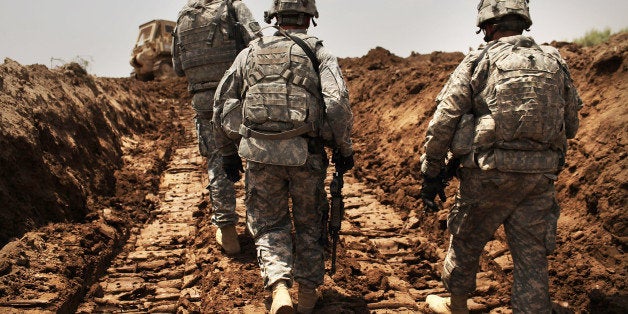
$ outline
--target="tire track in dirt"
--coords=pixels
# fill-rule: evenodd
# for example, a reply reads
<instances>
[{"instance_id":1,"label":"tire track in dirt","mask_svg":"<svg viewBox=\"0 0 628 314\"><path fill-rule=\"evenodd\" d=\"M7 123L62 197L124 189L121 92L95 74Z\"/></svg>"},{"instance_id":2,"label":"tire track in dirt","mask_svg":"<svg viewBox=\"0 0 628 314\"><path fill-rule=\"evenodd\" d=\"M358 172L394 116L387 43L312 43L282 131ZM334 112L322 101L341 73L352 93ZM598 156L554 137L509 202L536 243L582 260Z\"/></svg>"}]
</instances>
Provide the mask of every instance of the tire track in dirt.
<instances>
[{"instance_id":1,"label":"tire track in dirt","mask_svg":"<svg viewBox=\"0 0 628 314\"><path fill-rule=\"evenodd\" d=\"M200 271L196 262L196 251L193 245L197 230L196 226L199 215L199 197L204 189L203 183L203 160L198 154L195 138L192 134L186 134L185 144L174 151L161 179L158 196L152 196L159 206L150 213L151 217L145 226L133 228L131 234L121 254L116 257L100 282L92 287L90 293L93 297L79 307L78 312L83 313L125 312L174 313L178 311L197 311L200 304L200 290L196 285L200 280ZM187 121L186 129L190 133L194 132L191 121Z\"/></svg>"}]
</instances>

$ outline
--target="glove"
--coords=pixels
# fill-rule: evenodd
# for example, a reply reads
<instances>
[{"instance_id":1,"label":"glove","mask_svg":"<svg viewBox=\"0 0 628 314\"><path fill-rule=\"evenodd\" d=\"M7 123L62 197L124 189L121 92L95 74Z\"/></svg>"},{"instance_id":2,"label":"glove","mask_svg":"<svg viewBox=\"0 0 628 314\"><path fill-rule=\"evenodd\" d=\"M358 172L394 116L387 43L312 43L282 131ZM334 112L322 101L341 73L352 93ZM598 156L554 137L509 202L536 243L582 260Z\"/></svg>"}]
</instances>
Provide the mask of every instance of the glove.
<instances>
[{"instance_id":1,"label":"glove","mask_svg":"<svg viewBox=\"0 0 628 314\"><path fill-rule=\"evenodd\" d=\"M435 201L437 194L443 203L446 199L445 191L444 190L447 185L443 178L443 173L441 172L438 176L434 177L430 177L423 175L423 181L420 194L424 205L426 212L436 212L440 209Z\"/></svg>"},{"instance_id":2,"label":"glove","mask_svg":"<svg viewBox=\"0 0 628 314\"><path fill-rule=\"evenodd\" d=\"M353 168L354 166L354 158L352 153L350 156L345 157L339 152L335 152L332 156L332 161L335 165L336 171L340 173L344 173Z\"/></svg>"},{"instance_id":3,"label":"glove","mask_svg":"<svg viewBox=\"0 0 628 314\"><path fill-rule=\"evenodd\" d=\"M240 172L245 172L242 165L242 161L239 155L235 154L236 155L224 156L222 158L222 167L226 174L228 179L232 182L237 182L240 178Z\"/></svg>"}]
</instances>

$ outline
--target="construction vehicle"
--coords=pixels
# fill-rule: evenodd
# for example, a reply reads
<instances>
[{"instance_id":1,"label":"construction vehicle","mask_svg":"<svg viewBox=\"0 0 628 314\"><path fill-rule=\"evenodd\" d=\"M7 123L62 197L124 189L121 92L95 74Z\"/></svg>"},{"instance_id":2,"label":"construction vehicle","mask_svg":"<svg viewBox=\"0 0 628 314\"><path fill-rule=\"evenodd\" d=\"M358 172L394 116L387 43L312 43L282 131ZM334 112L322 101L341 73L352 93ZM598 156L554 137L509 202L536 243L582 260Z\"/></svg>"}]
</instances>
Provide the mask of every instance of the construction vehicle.
<instances>
[{"instance_id":1,"label":"construction vehicle","mask_svg":"<svg viewBox=\"0 0 628 314\"><path fill-rule=\"evenodd\" d=\"M176 76L173 70L172 59L172 50L173 32L176 25L176 22L166 20L156 19L143 24L139 26L139 34L131 55L130 64L134 67L130 76L142 81L146 81Z\"/></svg>"}]
</instances>

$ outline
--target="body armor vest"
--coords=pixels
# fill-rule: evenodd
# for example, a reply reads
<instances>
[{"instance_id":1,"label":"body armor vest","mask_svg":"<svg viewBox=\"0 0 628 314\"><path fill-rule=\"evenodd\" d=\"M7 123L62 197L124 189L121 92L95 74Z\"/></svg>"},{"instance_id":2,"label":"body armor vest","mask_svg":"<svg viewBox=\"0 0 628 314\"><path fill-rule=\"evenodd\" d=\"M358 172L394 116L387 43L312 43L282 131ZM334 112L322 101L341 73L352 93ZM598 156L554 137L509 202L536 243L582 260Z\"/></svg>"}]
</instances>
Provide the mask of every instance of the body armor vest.
<instances>
[{"instance_id":1,"label":"body armor vest","mask_svg":"<svg viewBox=\"0 0 628 314\"><path fill-rule=\"evenodd\" d=\"M565 101L563 97L565 75L558 60L539 46L529 41L523 41L517 45L501 42L491 45L486 52L489 64L488 76L484 90L475 96L473 152L470 160L486 170L495 168L505 172L550 173L559 170L566 148L566 138L564 124Z\"/></svg>"},{"instance_id":2,"label":"body armor vest","mask_svg":"<svg viewBox=\"0 0 628 314\"><path fill-rule=\"evenodd\" d=\"M233 32L233 22L227 13L227 1L213 1L209 3L205 1L200 1L182 10L178 18L176 35L178 39L177 43L182 66L192 91L205 89L203 87L215 87L234 60L237 55L236 43Z\"/></svg>"},{"instance_id":3,"label":"body armor vest","mask_svg":"<svg viewBox=\"0 0 628 314\"><path fill-rule=\"evenodd\" d=\"M510 44L503 44L490 47L487 54L489 59L489 73L483 99L479 107L478 121L480 129L476 128L476 147L491 147L516 150L535 151L551 149L563 150L562 143L565 137L564 124L563 74L559 62L536 45L529 47L514 46ZM483 131L490 132L485 135Z\"/></svg>"},{"instance_id":4,"label":"body armor vest","mask_svg":"<svg viewBox=\"0 0 628 314\"><path fill-rule=\"evenodd\" d=\"M246 81L246 96L243 103L243 129L240 133L247 138L243 132L257 131L263 132L269 140L273 134L277 134L277 139L285 139L305 134L314 137L318 136L317 129L322 113L318 88L320 79L311 61L303 50L290 39L280 36L274 36L269 38L265 38L251 45L251 51L244 76ZM298 34L314 51L318 39ZM253 132L252 137L256 137L257 132Z\"/></svg>"}]
</instances>

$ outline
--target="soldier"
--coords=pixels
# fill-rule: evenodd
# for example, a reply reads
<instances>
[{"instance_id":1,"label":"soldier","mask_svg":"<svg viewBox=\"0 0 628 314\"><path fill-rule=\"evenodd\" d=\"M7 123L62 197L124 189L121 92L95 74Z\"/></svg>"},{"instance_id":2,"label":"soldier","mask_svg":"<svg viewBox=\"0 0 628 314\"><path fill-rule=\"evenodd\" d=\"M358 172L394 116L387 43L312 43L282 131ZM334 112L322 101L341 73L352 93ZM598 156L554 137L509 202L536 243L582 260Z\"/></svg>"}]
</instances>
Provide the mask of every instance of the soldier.
<instances>
[{"instance_id":1,"label":"soldier","mask_svg":"<svg viewBox=\"0 0 628 314\"><path fill-rule=\"evenodd\" d=\"M266 23L276 19L277 33L252 42L249 47L241 52L220 83L214 106L214 124L223 126L215 130L218 145L221 149L227 173L238 177L241 157L246 159L247 213L247 226L255 241L258 259L265 287L273 292L270 313L293 313L293 305L288 290L295 280L298 284L298 313L311 313L318 298L316 288L323 283L324 271L322 213L319 209L328 160L324 147L328 143L336 149L333 160L339 172L353 168L353 150L350 136L353 120L347 89L336 58L323 46L320 40L307 34L311 19L318 16L315 0L274 0L271 9L265 13ZM289 197L292 202L292 220L289 206ZM291 232L294 225L294 244Z\"/></svg>"},{"instance_id":2,"label":"soldier","mask_svg":"<svg viewBox=\"0 0 628 314\"><path fill-rule=\"evenodd\" d=\"M237 178L228 178L222 167L222 160L215 146L212 123L213 98L218 83L237 55L252 39L261 36L260 27L245 4L238 0L189 0L179 13L173 44L173 63L175 72L180 76L186 76L189 83L188 89L192 94L192 105L196 113L195 119L199 144L200 154L206 157L208 162L209 186L212 209L212 223L217 226L216 239L227 254L235 254L241 251L235 226L238 220L235 210L235 195L234 184L230 179L237 181Z\"/></svg>"},{"instance_id":3,"label":"soldier","mask_svg":"<svg viewBox=\"0 0 628 314\"><path fill-rule=\"evenodd\" d=\"M479 3L477 25L485 34L486 47L469 54L456 69L436 100L438 104L435 114L428 127L421 169L423 184L421 193L427 210L438 210L434 203L436 195L444 195L445 160L452 156L462 164L457 169L460 185L455 204L449 214L447 224L451 235L449 248L445 259L442 280L451 297L446 299L431 294L426 301L435 313L468 313L467 298L476 288L476 275L480 255L498 227L503 223L514 264L514 277L511 302L514 313L551 313L551 303L548 288L548 265L547 256L555 247L555 235L559 209L555 197L554 182L564 163L568 137L573 139L578 128L578 111L582 105L564 60L554 47L537 45L533 39L521 34L532 25L527 0L484 0Z\"/></svg>"}]
</instances>

